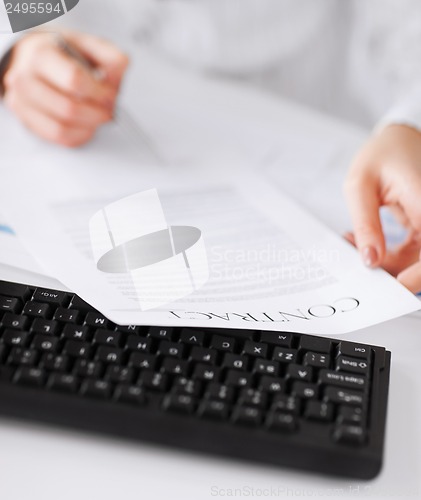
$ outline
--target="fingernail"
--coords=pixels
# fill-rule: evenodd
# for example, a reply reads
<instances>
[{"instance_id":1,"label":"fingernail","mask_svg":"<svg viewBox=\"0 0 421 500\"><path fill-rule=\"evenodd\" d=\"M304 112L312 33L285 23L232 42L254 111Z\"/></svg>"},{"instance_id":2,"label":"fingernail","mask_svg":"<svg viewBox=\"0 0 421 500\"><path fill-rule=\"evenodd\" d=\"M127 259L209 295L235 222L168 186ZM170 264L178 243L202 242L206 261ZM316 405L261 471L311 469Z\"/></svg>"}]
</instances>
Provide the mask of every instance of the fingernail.
<instances>
[{"instance_id":1,"label":"fingernail","mask_svg":"<svg viewBox=\"0 0 421 500\"><path fill-rule=\"evenodd\" d=\"M378 255L376 250L375 248L371 246L366 246L362 251L362 256L364 264L368 267L374 267L377 263L378 259Z\"/></svg>"}]
</instances>

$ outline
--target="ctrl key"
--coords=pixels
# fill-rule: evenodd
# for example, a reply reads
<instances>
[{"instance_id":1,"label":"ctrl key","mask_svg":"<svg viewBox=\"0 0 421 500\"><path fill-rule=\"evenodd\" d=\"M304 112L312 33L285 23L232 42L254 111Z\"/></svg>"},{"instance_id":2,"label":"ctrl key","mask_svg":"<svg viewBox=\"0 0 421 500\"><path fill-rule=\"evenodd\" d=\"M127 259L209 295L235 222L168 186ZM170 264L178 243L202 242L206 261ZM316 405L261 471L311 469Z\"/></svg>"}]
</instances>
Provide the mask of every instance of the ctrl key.
<instances>
[{"instance_id":1,"label":"ctrl key","mask_svg":"<svg viewBox=\"0 0 421 500\"><path fill-rule=\"evenodd\" d=\"M297 430L298 425L296 417L290 413L280 412L275 411L270 413L267 419L266 423L266 427L270 430L274 431L289 432L293 432Z\"/></svg>"},{"instance_id":2,"label":"ctrl key","mask_svg":"<svg viewBox=\"0 0 421 500\"><path fill-rule=\"evenodd\" d=\"M163 408L168 411L185 414L192 414L195 408L196 404L194 399L190 395L180 394L169 394L164 398L163 403Z\"/></svg>"},{"instance_id":3,"label":"ctrl key","mask_svg":"<svg viewBox=\"0 0 421 500\"><path fill-rule=\"evenodd\" d=\"M21 367L23 368L18 368L16 372L14 377L14 381L18 384L33 387L40 387L44 384L46 376L44 370L37 368Z\"/></svg>"},{"instance_id":4,"label":"ctrl key","mask_svg":"<svg viewBox=\"0 0 421 500\"><path fill-rule=\"evenodd\" d=\"M340 425L335 428L333 435L334 440L340 443L355 445L363 445L366 440L366 432L364 428L360 426L352 425Z\"/></svg>"},{"instance_id":5,"label":"ctrl key","mask_svg":"<svg viewBox=\"0 0 421 500\"><path fill-rule=\"evenodd\" d=\"M146 398L143 388L133 385L120 384L116 388L114 393L114 397L116 401L133 405L138 406L142 406L146 404Z\"/></svg>"}]
</instances>

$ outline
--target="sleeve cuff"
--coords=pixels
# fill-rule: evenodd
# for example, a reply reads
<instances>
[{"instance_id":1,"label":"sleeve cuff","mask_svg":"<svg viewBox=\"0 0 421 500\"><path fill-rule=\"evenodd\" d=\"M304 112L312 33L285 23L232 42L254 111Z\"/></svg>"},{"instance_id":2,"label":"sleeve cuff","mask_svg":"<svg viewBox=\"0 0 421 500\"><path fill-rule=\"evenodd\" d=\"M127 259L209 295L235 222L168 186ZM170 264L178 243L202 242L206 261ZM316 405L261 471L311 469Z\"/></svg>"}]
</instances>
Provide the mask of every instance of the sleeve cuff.
<instances>
[{"instance_id":1,"label":"sleeve cuff","mask_svg":"<svg viewBox=\"0 0 421 500\"><path fill-rule=\"evenodd\" d=\"M413 128L421 132L421 82L419 88L407 93L407 95L388 110L385 114L379 121L374 128L374 133L380 133L383 129L389 125L405 125Z\"/></svg>"}]
</instances>

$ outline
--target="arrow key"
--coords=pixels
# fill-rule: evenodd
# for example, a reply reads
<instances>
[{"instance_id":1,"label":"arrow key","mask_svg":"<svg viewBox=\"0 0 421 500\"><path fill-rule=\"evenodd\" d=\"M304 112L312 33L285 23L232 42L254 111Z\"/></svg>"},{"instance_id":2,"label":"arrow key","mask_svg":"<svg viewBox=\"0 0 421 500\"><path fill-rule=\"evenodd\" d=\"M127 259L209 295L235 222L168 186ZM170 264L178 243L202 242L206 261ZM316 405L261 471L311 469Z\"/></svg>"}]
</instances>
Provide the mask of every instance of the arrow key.
<instances>
[{"instance_id":1,"label":"arrow key","mask_svg":"<svg viewBox=\"0 0 421 500\"><path fill-rule=\"evenodd\" d=\"M296 364L290 364L287 369L286 376L288 378L296 380L312 381L313 371L312 367L308 366L303 366Z\"/></svg>"}]
</instances>

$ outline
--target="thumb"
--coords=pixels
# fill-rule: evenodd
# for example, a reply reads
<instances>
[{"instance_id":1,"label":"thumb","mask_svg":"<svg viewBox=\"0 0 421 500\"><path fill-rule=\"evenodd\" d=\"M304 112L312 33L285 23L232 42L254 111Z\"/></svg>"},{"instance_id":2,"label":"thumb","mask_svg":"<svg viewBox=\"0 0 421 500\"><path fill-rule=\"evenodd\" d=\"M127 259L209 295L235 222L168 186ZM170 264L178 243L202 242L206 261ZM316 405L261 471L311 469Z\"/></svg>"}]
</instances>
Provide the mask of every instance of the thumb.
<instances>
[{"instance_id":1,"label":"thumb","mask_svg":"<svg viewBox=\"0 0 421 500\"><path fill-rule=\"evenodd\" d=\"M378 182L375 177L367 176L361 176L352 179L345 185L345 191L351 215L354 230L355 242L356 246L360 252L365 264L370 267L377 267L383 261L385 253L385 241L381 223L379 210L381 206L381 201L378 192Z\"/></svg>"},{"instance_id":2,"label":"thumb","mask_svg":"<svg viewBox=\"0 0 421 500\"><path fill-rule=\"evenodd\" d=\"M411 291L415 293L421 292L421 262L418 262L410 266L400 273L399 273L397 277L398 281Z\"/></svg>"},{"instance_id":3,"label":"thumb","mask_svg":"<svg viewBox=\"0 0 421 500\"><path fill-rule=\"evenodd\" d=\"M128 66L129 62L128 56L112 43L99 37L83 33L68 32L64 32L64 36L68 42L84 55L89 61L103 73L106 80L117 89L120 85L121 81Z\"/></svg>"}]
</instances>

